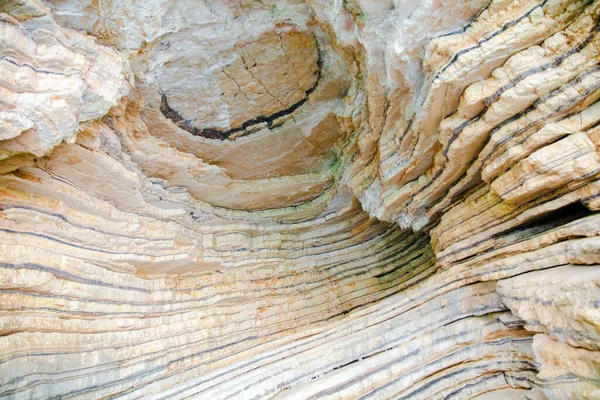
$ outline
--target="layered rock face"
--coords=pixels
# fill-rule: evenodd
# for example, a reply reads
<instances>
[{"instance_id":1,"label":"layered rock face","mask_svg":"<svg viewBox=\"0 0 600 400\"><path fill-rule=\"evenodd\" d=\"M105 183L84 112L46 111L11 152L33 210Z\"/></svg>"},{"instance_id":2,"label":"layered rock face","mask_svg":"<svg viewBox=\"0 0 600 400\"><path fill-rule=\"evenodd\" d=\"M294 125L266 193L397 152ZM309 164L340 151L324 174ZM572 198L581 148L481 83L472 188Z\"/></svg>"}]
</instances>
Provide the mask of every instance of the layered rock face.
<instances>
[{"instance_id":1,"label":"layered rock face","mask_svg":"<svg viewBox=\"0 0 600 400\"><path fill-rule=\"evenodd\" d=\"M599 399L600 389L600 0L346 0L247 0L235 1L149 0L3 0L0 11L0 398L239 399Z\"/></svg>"}]
</instances>

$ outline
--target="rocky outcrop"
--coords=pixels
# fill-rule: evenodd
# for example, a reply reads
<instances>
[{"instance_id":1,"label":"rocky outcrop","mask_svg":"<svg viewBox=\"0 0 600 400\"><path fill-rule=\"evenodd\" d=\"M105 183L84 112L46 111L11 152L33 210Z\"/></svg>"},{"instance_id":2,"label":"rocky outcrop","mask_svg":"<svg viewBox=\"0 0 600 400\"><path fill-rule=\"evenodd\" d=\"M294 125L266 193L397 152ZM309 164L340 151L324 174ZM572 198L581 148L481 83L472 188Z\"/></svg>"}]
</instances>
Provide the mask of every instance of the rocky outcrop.
<instances>
[{"instance_id":1,"label":"rocky outcrop","mask_svg":"<svg viewBox=\"0 0 600 400\"><path fill-rule=\"evenodd\" d=\"M0 174L0 398L146 398L150 399L361 398L593 399L600 397L600 146L600 1L585 0L281 1L233 1L7 0L0 3Z\"/></svg>"}]
</instances>

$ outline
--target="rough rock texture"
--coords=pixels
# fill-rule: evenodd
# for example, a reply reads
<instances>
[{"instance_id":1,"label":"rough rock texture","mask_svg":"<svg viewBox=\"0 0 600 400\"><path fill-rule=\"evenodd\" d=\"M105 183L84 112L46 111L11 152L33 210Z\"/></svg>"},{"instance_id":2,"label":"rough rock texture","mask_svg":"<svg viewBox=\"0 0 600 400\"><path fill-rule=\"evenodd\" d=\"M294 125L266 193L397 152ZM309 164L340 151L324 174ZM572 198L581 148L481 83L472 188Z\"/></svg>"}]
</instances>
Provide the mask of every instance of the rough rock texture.
<instances>
[{"instance_id":1,"label":"rough rock texture","mask_svg":"<svg viewBox=\"0 0 600 400\"><path fill-rule=\"evenodd\" d=\"M0 398L293 399L599 399L600 391L600 0L284 0L199 1L181 0L3 0L0 9Z\"/></svg>"}]
</instances>

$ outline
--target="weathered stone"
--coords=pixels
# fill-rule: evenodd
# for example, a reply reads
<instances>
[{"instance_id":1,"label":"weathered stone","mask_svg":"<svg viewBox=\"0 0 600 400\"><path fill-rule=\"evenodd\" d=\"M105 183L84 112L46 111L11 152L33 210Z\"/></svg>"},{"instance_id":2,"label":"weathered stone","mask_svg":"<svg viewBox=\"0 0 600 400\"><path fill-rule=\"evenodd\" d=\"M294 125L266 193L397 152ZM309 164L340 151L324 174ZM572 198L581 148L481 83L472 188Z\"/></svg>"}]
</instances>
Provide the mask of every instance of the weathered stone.
<instances>
[{"instance_id":1,"label":"weathered stone","mask_svg":"<svg viewBox=\"0 0 600 400\"><path fill-rule=\"evenodd\" d=\"M0 398L253 399L257 398L400 399L600 399L600 128L600 1L586 0L397 0L348 1L294 0L193 1L189 0L5 0L0 7Z\"/></svg>"}]
</instances>

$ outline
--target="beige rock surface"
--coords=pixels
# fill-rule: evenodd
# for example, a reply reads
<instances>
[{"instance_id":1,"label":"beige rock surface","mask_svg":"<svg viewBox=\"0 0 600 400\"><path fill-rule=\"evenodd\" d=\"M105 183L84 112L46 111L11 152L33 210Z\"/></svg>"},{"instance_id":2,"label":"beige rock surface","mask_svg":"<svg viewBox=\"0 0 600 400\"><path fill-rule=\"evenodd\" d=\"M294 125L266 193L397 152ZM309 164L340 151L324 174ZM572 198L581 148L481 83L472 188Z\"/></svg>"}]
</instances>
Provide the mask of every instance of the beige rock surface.
<instances>
[{"instance_id":1,"label":"beige rock surface","mask_svg":"<svg viewBox=\"0 0 600 400\"><path fill-rule=\"evenodd\" d=\"M0 399L275 399L600 399L600 54L600 0L354 0L350 1L286 0L198 1L184 0L4 0L0 8Z\"/></svg>"}]
</instances>

